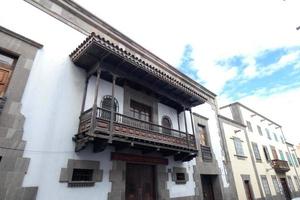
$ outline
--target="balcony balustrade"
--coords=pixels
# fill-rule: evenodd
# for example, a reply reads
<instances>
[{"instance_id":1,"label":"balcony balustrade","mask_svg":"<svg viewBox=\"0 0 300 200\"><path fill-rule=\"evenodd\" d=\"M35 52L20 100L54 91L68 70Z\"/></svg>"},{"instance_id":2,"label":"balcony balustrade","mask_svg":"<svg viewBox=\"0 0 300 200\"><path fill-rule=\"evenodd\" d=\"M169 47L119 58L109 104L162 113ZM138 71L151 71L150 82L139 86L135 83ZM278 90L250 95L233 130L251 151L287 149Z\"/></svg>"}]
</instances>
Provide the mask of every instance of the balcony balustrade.
<instances>
[{"instance_id":1,"label":"balcony balustrade","mask_svg":"<svg viewBox=\"0 0 300 200\"><path fill-rule=\"evenodd\" d=\"M282 173L288 172L290 169L290 168L287 161L283 160L275 159L276 160L272 160L271 163L272 168L277 172Z\"/></svg>"},{"instance_id":2,"label":"balcony balustrade","mask_svg":"<svg viewBox=\"0 0 300 200\"><path fill-rule=\"evenodd\" d=\"M173 154L180 154L183 152L193 156L185 159L190 159L198 154L197 153L195 139L194 135L188 134L184 132L161 126L150 122L144 121L118 113L113 113L113 117L111 116L111 112L112 111L97 107L99 108L92 108L83 112L80 118L80 123L78 133L76 137L78 141L86 135L95 138L100 138L105 140L120 141L139 144L140 146L153 147L164 152L167 150L173 152Z\"/></svg>"}]
</instances>

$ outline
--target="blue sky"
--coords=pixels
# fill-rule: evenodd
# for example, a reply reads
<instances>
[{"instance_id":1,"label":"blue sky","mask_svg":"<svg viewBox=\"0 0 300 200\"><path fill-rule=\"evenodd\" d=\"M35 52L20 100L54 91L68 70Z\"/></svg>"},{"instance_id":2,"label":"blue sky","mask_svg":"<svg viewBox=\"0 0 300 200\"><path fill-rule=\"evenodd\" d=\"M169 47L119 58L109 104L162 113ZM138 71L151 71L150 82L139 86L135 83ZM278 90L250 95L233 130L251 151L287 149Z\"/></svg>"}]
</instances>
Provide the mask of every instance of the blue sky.
<instances>
[{"instance_id":1,"label":"blue sky","mask_svg":"<svg viewBox=\"0 0 300 200\"><path fill-rule=\"evenodd\" d=\"M300 134L298 134L298 113L300 113L300 71L299 57L300 51L300 31L296 31L296 27L300 25L300 0L290 0L286 1L278 0L255 0L247 1L233 0L187 1L167 0L163 1L155 0L148 1L130 0L126 1L114 0L107 1L101 0L74 0L84 7L156 55L180 70L218 95L219 106L235 101L239 101L248 106L267 116L284 127L284 131L291 140L300 142ZM102 8L113 8L113 15L111 9L98 9ZM149 13L145 12L146 8Z\"/></svg>"},{"instance_id":2,"label":"blue sky","mask_svg":"<svg viewBox=\"0 0 300 200\"><path fill-rule=\"evenodd\" d=\"M241 54L228 57L217 60L215 64L222 68L229 69L227 68L235 69L236 75L224 83L220 91L218 91L217 95L225 95L230 98L231 101L237 101L244 97L250 96L252 95L269 96L273 94L295 89L300 87L300 46L299 46L261 50L256 55L246 59L246 55ZM179 64L178 69L201 84L205 84L205 80L201 78L201 74L197 74L197 68L194 64L193 49L192 45L188 44L184 48L181 60ZM256 69L250 74L246 74L245 71L250 67ZM249 59L253 61L249 64Z\"/></svg>"}]
</instances>

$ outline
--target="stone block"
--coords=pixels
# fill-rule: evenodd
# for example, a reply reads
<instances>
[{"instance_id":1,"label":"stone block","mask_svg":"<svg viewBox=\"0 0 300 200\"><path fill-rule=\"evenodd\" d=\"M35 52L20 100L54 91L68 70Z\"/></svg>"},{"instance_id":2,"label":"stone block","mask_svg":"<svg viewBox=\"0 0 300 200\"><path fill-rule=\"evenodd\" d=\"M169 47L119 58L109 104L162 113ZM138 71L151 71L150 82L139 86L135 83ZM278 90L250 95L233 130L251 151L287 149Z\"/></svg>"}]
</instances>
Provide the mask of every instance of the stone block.
<instances>
[{"instance_id":1,"label":"stone block","mask_svg":"<svg viewBox=\"0 0 300 200\"><path fill-rule=\"evenodd\" d=\"M36 199L36 198L38 187L26 187L23 189L25 189L22 200L32 200Z\"/></svg>"}]
</instances>

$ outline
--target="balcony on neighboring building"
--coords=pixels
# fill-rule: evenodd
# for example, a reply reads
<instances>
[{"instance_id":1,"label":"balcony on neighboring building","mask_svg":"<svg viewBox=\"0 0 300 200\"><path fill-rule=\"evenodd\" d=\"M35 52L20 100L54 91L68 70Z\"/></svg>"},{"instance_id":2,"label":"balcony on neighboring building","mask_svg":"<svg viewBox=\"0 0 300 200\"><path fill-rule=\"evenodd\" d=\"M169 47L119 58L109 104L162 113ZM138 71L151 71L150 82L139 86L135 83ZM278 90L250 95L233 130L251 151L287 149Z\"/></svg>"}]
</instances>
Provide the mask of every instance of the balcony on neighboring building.
<instances>
[{"instance_id":1,"label":"balcony on neighboring building","mask_svg":"<svg viewBox=\"0 0 300 200\"><path fill-rule=\"evenodd\" d=\"M284 173L289 171L290 169L290 168L287 161L283 160L276 159L271 161L271 165L274 170L279 173Z\"/></svg>"},{"instance_id":2,"label":"balcony on neighboring building","mask_svg":"<svg viewBox=\"0 0 300 200\"><path fill-rule=\"evenodd\" d=\"M145 152L159 152L166 156L173 155L175 160L187 161L196 156L198 152L195 142L194 131L194 126L192 123L193 131L187 129L187 120L194 120L186 118L186 111L190 111L192 117L191 108L204 103L210 98L214 98L215 95L200 85L141 47L136 44L127 46L114 40L110 40L99 35L91 34L70 56L75 65L84 69L87 73L87 78L78 131L74 138L76 145L76 151L80 151L89 143L93 143L94 147L94 151L101 151L105 149L107 145L114 145L116 149L131 148L139 149ZM128 98L126 105L120 112L114 109L115 89L118 85L124 88L128 88L137 91L146 98L156 99L155 106L159 103L164 105L174 110L177 114L178 128L159 125L157 114L153 114L154 107L143 107L144 98L139 102L135 102L124 94L124 98ZM107 104L109 106L98 105L98 95L100 79L112 83L110 98L112 102ZM87 87L89 80L92 76L96 78L94 89L94 104L86 108ZM138 111L147 115L145 119L140 117L135 117L135 113L131 113L132 106L136 106ZM183 113L180 120L178 114ZM184 122L181 126L178 121Z\"/></svg>"}]
</instances>

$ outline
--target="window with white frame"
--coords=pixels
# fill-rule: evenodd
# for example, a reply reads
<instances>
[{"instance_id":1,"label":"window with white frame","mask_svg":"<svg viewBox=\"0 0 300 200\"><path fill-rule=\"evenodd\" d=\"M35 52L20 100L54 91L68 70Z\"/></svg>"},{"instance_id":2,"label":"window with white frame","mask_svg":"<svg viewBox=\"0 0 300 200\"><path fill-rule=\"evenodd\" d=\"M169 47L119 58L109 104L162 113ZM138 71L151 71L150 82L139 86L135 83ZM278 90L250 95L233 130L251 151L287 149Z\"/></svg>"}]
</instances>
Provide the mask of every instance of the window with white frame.
<instances>
[{"instance_id":1,"label":"window with white frame","mask_svg":"<svg viewBox=\"0 0 300 200\"><path fill-rule=\"evenodd\" d=\"M270 161L271 160L269 152L267 147L265 146L263 146L264 156L265 154L266 161Z\"/></svg>"},{"instance_id":2,"label":"window with white frame","mask_svg":"<svg viewBox=\"0 0 300 200\"><path fill-rule=\"evenodd\" d=\"M293 166L293 163L290 155L287 151L286 153L286 157L287 155L288 162L290 166Z\"/></svg>"},{"instance_id":3,"label":"window with white frame","mask_svg":"<svg viewBox=\"0 0 300 200\"><path fill-rule=\"evenodd\" d=\"M236 152L237 157L238 156L245 156L243 148L241 139L234 137L236 138L233 138L234 143Z\"/></svg>"},{"instance_id":4,"label":"window with white frame","mask_svg":"<svg viewBox=\"0 0 300 200\"><path fill-rule=\"evenodd\" d=\"M268 139L272 140L271 139L271 136L269 131L266 127L265 129Z\"/></svg>"},{"instance_id":5,"label":"window with white frame","mask_svg":"<svg viewBox=\"0 0 300 200\"><path fill-rule=\"evenodd\" d=\"M299 181L297 177L298 176L294 176L294 179L296 183L298 190L299 192L300 190L300 186Z\"/></svg>"},{"instance_id":6,"label":"window with white frame","mask_svg":"<svg viewBox=\"0 0 300 200\"><path fill-rule=\"evenodd\" d=\"M263 136L261 135L263 135L261 127L258 125L257 124L257 129L259 133L259 135Z\"/></svg>"},{"instance_id":7,"label":"window with white frame","mask_svg":"<svg viewBox=\"0 0 300 200\"><path fill-rule=\"evenodd\" d=\"M272 180L276 193L279 193L277 194L281 193L280 187L278 182L278 178L277 180L276 176L273 175L272 178Z\"/></svg>"},{"instance_id":8,"label":"window with white frame","mask_svg":"<svg viewBox=\"0 0 300 200\"><path fill-rule=\"evenodd\" d=\"M256 160L261 161L261 158L260 153L258 147L258 145L256 143L252 142L252 147Z\"/></svg>"},{"instance_id":9,"label":"window with white frame","mask_svg":"<svg viewBox=\"0 0 300 200\"><path fill-rule=\"evenodd\" d=\"M265 175L261 175L261 179L263 188L266 195L266 196L271 195L271 193L270 188L268 183L267 178Z\"/></svg>"},{"instance_id":10,"label":"window with white frame","mask_svg":"<svg viewBox=\"0 0 300 200\"><path fill-rule=\"evenodd\" d=\"M299 164L297 159L295 155L296 154L292 154L293 160L296 167L299 167Z\"/></svg>"},{"instance_id":11,"label":"window with white frame","mask_svg":"<svg viewBox=\"0 0 300 200\"><path fill-rule=\"evenodd\" d=\"M283 160L285 160L284 154L280 149L279 151L280 159Z\"/></svg>"},{"instance_id":12,"label":"window with white frame","mask_svg":"<svg viewBox=\"0 0 300 200\"><path fill-rule=\"evenodd\" d=\"M295 191L295 190L292 179L290 176L287 176L287 180L289 187L291 191Z\"/></svg>"},{"instance_id":13,"label":"window with white frame","mask_svg":"<svg viewBox=\"0 0 300 200\"><path fill-rule=\"evenodd\" d=\"M274 139L278 142L278 138L276 134L276 133L273 132Z\"/></svg>"}]
</instances>

